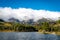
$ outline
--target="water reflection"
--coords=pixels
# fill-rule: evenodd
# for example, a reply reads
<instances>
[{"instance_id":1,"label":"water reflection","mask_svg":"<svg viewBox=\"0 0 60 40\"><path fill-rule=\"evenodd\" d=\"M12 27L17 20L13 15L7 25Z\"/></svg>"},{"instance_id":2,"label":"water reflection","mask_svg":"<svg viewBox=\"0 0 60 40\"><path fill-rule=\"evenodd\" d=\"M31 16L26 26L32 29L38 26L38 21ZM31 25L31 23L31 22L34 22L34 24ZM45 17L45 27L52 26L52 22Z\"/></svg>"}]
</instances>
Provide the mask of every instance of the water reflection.
<instances>
[{"instance_id":1,"label":"water reflection","mask_svg":"<svg viewBox=\"0 0 60 40\"><path fill-rule=\"evenodd\" d=\"M9 32L11 33L0 32L0 40L59 40L60 36L58 36L50 34L42 34L35 32Z\"/></svg>"}]
</instances>

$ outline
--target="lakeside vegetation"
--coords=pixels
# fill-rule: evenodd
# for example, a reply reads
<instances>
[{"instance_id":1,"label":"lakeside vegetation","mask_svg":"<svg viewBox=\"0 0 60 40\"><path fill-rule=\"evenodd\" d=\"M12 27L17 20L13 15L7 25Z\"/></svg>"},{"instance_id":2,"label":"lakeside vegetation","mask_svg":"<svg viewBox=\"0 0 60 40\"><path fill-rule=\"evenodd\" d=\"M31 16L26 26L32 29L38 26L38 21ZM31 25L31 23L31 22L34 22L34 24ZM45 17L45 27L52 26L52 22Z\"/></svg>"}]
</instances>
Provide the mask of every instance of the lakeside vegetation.
<instances>
[{"instance_id":1,"label":"lakeside vegetation","mask_svg":"<svg viewBox=\"0 0 60 40\"><path fill-rule=\"evenodd\" d=\"M53 33L54 32L59 35L60 33L60 20L54 21L55 22L51 21L53 22L48 21L46 22L47 21L43 22L35 23L33 25L26 23L13 22L5 22L1 20L0 21L0 32L36 32L49 33Z\"/></svg>"}]
</instances>

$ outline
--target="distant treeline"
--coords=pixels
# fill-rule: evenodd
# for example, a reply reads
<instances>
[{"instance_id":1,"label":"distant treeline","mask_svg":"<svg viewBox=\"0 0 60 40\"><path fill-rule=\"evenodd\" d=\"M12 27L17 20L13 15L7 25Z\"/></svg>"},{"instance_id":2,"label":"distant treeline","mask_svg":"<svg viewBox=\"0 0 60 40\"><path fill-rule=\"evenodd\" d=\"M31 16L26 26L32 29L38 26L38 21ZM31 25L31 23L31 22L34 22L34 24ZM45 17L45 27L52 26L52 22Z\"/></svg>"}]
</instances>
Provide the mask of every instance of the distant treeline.
<instances>
[{"instance_id":1,"label":"distant treeline","mask_svg":"<svg viewBox=\"0 0 60 40\"><path fill-rule=\"evenodd\" d=\"M14 22L5 22L1 20L0 21L0 31L4 31L4 30L16 32L38 32L40 29L40 31L45 30L43 31L51 32L56 31L54 32L59 31L60 33L60 20L54 21L49 21L41 22L37 22L32 25L32 24L25 23L23 24L24 23Z\"/></svg>"}]
</instances>

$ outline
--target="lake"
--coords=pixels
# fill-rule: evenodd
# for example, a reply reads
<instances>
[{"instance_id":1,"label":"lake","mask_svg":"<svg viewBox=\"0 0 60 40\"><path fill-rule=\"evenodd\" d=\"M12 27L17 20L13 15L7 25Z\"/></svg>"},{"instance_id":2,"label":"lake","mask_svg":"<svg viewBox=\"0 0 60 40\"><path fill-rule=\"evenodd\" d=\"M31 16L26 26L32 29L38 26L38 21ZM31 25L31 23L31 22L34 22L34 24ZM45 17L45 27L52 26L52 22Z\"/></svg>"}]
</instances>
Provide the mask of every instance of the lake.
<instances>
[{"instance_id":1,"label":"lake","mask_svg":"<svg viewBox=\"0 0 60 40\"><path fill-rule=\"evenodd\" d=\"M43 34L36 32L0 32L0 40L60 40L60 36L55 35L51 34Z\"/></svg>"}]
</instances>

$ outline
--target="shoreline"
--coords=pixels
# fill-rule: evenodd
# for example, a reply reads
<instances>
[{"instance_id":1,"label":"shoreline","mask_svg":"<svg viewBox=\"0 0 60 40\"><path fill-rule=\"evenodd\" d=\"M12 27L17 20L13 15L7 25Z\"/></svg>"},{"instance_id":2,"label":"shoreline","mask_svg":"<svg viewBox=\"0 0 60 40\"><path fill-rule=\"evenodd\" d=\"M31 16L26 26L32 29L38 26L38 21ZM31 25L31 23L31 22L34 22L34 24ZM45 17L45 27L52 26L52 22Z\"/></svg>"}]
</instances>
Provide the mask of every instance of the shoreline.
<instances>
[{"instance_id":1,"label":"shoreline","mask_svg":"<svg viewBox=\"0 0 60 40\"><path fill-rule=\"evenodd\" d=\"M45 34L51 34L56 35L60 35L60 32L48 32L44 31L46 32L42 31L38 31L38 33ZM4 31L0 31L1 32L19 32L19 31L9 30L2 30ZM25 32L23 31L21 31L21 32ZM30 30L30 32L31 32L31 31Z\"/></svg>"},{"instance_id":2,"label":"shoreline","mask_svg":"<svg viewBox=\"0 0 60 40\"><path fill-rule=\"evenodd\" d=\"M53 32L55 31L51 32L48 32L38 31L38 33L47 34L59 35L60 35L60 32Z\"/></svg>"}]
</instances>

